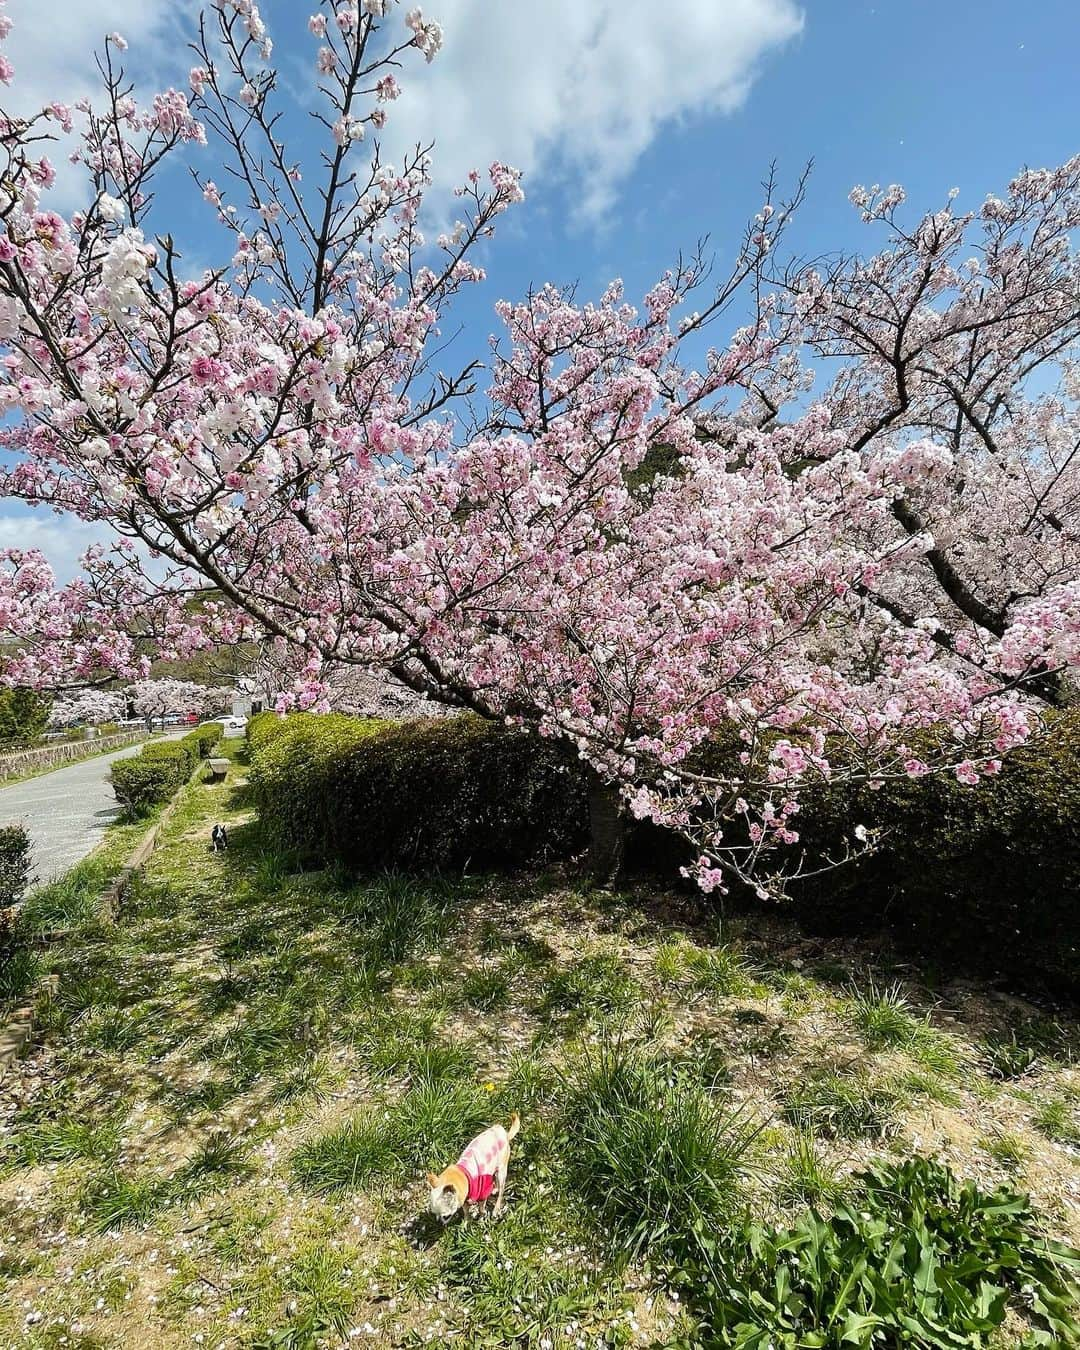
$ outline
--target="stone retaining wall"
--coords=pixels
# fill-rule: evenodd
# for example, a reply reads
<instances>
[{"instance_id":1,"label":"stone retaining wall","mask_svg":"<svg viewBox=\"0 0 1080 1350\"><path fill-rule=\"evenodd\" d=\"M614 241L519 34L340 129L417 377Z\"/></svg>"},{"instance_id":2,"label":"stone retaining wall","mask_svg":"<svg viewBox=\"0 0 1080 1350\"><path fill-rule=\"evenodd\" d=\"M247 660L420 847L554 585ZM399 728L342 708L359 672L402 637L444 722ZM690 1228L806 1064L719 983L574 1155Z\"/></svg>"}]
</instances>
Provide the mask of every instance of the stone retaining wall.
<instances>
[{"instance_id":1,"label":"stone retaining wall","mask_svg":"<svg viewBox=\"0 0 1080 1350\"><path fill-rule=\"evenodd\" d=\"M121 748L145 739L147 734L141 728L106 736L19 751L0 756L0 782L44 769L50 769L81 760L100 753Z\"/></svg>"}]
</instances>

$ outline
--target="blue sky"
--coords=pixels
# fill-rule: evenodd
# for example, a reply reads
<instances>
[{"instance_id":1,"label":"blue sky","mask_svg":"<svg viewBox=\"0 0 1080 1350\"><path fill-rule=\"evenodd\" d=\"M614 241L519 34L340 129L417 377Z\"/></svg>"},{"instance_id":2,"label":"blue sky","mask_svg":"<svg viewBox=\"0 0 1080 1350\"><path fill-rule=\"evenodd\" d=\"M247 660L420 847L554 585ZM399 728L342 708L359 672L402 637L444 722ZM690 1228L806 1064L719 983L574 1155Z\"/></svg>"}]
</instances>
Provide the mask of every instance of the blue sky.
<instances>
[{"instance_id":1,"label":"blue sky","mask_svg":"<svg viewBox=\"0 0 1080 1350\"><path fill-rule=\"evenodd\" d=\"M846 197L854 183L903 183L911 211L939 207L952 186L960 188L959 207L976 207L988 192L1001 191L1020 166L1057 164L1080 151L1080 83L1076 64L1080 41L1080 4L1075 0L877 0L809 0L801 33L765 57L745 102L732 114L693 116L663 130L623 184L611 213L588 225L566 221L567 189L532 180L515 226L505 230L490 252L491 291L515 297L533 281L580 279L585 293L597 293L611 276L621 276L634 299L679 252L707 233L720 263L736 245L745 218L756 207L759 180L775 160L781 183L791 183L807 160L815 161L806 203L788 241L803 254L880 247L881 235L863 226Z\"/></svg>"},{"instance_id":2,"label":"blue sky","mask_svg":"<svg viewBox=\"0 0 1080 1350\"><path fill-rule=\"evenodd\" d=\"M483 353L495 299L519 297L531 283L577 281L584 299L620 275L634 300L678 254L708 234L721 268L759 199L758 182L774 160L782 184L793 182L808 159L815 162L807 202L788 242L803 255L880 246L846 201L853 184L903 182L912 211L939 206L952 186L960 188L960 206L975 206L1023 165L1056 164L1080 150L1080 81L1076 76L1080 15L1078 0L803 0L549 0L430 0L423 8L446 26L446 49L429 69L419 60L401 75L407 94L392 110L398 136L436 135L436 213L453 209L445 190L468 165L499 157L525 166L527 201L507 217L484 259L490 281L468 296L458 313L471 351ZM117 28L130 40L132 67L145 85L185 84L190 60L181 41L198 5L190 0L64 0L65 23L38 0L10 0L16 106L90 88L89 54L100 33ZM40 544L66 575L91 535L5 502L0 509L0 544ZM304 0L265 0L262 6L291 86L301 88L317 47L306 31ZM215 261L221 243L201 201L191 201L178 176L162 193L163 216L194 259Z\"/></svg>"}]
</instances>

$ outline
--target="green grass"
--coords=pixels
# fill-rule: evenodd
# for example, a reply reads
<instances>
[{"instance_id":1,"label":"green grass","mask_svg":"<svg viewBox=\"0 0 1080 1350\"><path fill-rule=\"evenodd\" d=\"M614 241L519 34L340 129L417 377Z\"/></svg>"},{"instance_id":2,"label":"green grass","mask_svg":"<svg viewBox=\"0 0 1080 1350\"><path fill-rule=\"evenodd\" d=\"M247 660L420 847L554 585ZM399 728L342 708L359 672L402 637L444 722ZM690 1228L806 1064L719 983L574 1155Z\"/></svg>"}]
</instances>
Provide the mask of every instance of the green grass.
<instances>
[{"instance_id":1,"label":"green grass","mask_svg":"<svg viewBox=\"0 0 1080 1350\"><path fill-rule=\"evenodd\" d=\"M754 993L757 987L745 958L727 946L708 949L691 948L685 964L685 969L691 989L702 993L723 996L746 996Z\"/></svg>"},{"instance_id":2,"label":"green grass","mask_svg":"<svg viewBox=\"0 0 1080 1350\"><path fill-rule=\"evenodd\" d=\"M838 1177L836 1166L828 1160L819 1141L810 1130L800 1129L785 1152L776 1180L775 1194L781 1204L789 1207L812 1205L820 1208L834 1203L843 1193L843 1186Z\"/></svg>"},{"instance_id":3,"label":"green grass","mask_svg":"<svg viewBox=\"0 0 1080 1350\"><path fill-rule=\"evenodd\" d=\"M370 1112L318 1136L295 1151L291 1161L292 1174L304 1187L317 1193L331 1193L347 1191L363 1186L372 1176L398 1168L395 1127L387 1118Z\"/></svg>"},{"instance_id":4,"label":"green grass","mask_svg":"<svg viewBox=\"0 0 1080 1350\"><path fill-rule=\"evenodd\" d=\"M1011 1173L1017 1172L1029 1157L1030 1151L1025 1143L1013 1133L1001 1130L995 1131L981 1138L979 1142L984 1151L1002 1168Z\"/></svg>"},{"instance_id":5,"label":"green grass","mask_svg":"<svg viewBox=\"0 0 1080 1350\"><path fill-rule=\"evenodd\" d=\"M20 1002L24 997L38 986L47 971L47 967L43 954L35 949L21 945L17 945L0 959L0 1018L4 1017L5 1012Z\"/></svg>"},{"instance_id":6,"label":"green grass","mask_svg":"<svg viewBox=\"0 0 1080 1350\"><path fill-rule=\"evenodd\" d=\"M707 1033L698 1033L671 1055L671 1064L684 1074L696 1077L707 1090L717 1092L722 1091L730 1085L733 1075L731 1058L727 1049Z\"/></svg>"},{"instance_id":7,"label":"green grass","mask_svg":"<svg viewBox=\"0 0 1080 1350\"><path fill-rule=\"evenodd\" d=\"M144 820L134 824L117 824L110 827L103 842L86 858L56 880L34 888L27 895L19 916L19 928L30 935L76 927L86 923L92 918L98 901L105 886L120 870L127 858L149 826L149 822Z\"/></svg>"},{"instance_id":8,"label":"green grass","mask_svg":"<svg viewBox=\"0 0 1080 1350\"><path fill-rule=\"evenodd\" d=\"M631 1302L611 1266L597 1255L594 1236L571 1210L560 1203L522 1196L508 1209L498 1226L463 1224L450 1226L444 1238L447 1283L461 1298L463 1312L448 1343L495 1349L514 1344L549 1344L569 1347L581 1338L588 1344L619 1344L616 1329ZM575 1334L565 1335L567 1324L575 1326Z\"/></svg>"},{"instance_id":9,"label":"green grass","mask_svg":"<svg viewBox=\"0 0 1080 1350\"><path fill-rule=\"evenodd\" d=\"M176 1191L167 1180L157 1175L131 1176L113 1166L89 1176L79 1196L79 1215L92 1230L103 1233L126 1226L145 1226L175 1199Z\"/></svg>"},{"instance_id":10,"label":"green grass","mask_svg":"<svg viewBox=\"0 0 1080 1350\"><path fill-rule=\"evenodd\" d=\"M275 1103L285 1103L306 1098L314 1104L322 1103L340 1080L340 1074L324 1054L319 1053L303 1060L274 1083L270 1090L270 1100Z\"/></svg>"},{"instance_id":11,"label":"green grass","mask_svg":"<svg viewBox=\"0 0 1080 1350\"><path fill-rule=\"evenodd\" d=\"M1080 1149L1080 1106L1075 1098L1064 1095L1051 1097L1040 1103L1033 1117L1033 1123L1045 1136L1056 1142Z\"/></svg>"},{"instance_id":12,"label":"green grass","mask_svg":"<svg viewBox=\"0 0 1080 1350\"><path fill-rule=\"evenodd\" d=\"M224 1128L211 1131L199 1144L184 1166L182 1175L185 1183L198 1189L203 1179L245 1176L250 1172L247 1145Z\"/></svg>"},{"instance_id":13,"label":"green grass","mask_svg":"<svg viewBox=\"0 0 1080 1350\"><path fill-rule=\"evenodd\" d=\"M251 1172L247 1146L224 1130L214 1128L198 1145L188 1160L167 1177L156 1173L132 1172L112 1163L86 1177L78 1197L80 1218L91 1229L103 1233L125 1227L146 1226L158 1215L170 1207L185 1204L209 1192L217 1191L230 1180L247 1176Z\"/></svg>"},{"instance_id":14,"label":"green grass","mask_svg":"<svg viewBox=\"0 0 1080 1350\"><path fill-rule=\"evenodd\" d=\"M80 1017L78 1024L78 1037L87 1048L116 1052L123 1052L134 1048L144 1041L150 1030L149 1013L105 1004L90 1009Z\"/></svg>"},{"instance_id":15,"label":"green grass","mask_svg":"<svg viewBox=\"0 0 1080 1350\"><path fill-rule=\"evenodd\" d=\"M119 1147L119 1125L115 1117L96 1122L84 1119L61 1118L28 1125L17 1132L5 1151L0 1154L0 1162L6 1165L35 1166L51 1163L62 1163L80 1159L103 1161L116 1157Z\"/></svg>"},{"instance_id":16,"label":"green grass","mask_svg":"<svg viewBox=\"0 0 1080 1350\"><path fill-rule=\"evenodd\" d=\"M879 990L872 978L864 988L852 986L849 993L848 1006L851 1023L871 1050L897 1049L905 1052L931 1073L954 1076L960 1067L956 1050L946 1037L932 1026L929 1015L916 1013L900 985L895 983Z\"/></svg>"},{"instance_id":17,"label":"green grass","mask_svg":"<svg viewBox=\"0 0 1080 1350\"><path fill-rule=\"evenodd\" d=\"M510 999L511 981L508 971L499 965L487 964L467 972L461 980L457 992L458 1001L464 1005L484 1011L491 1011L505 1006Z\"/></svg>"},{"instance_id":18,"label":"green grass","mask_svg":"<svg viewBox=\"0 0 1080 1350\"><path fill-rule=\"evenodd\" d=\"M658 946L654 958L654 970L661 983L687 988L699 993L721 996L747 996L757 991L759 987L753 977L752 969L742 955L729 946L698 947L682 939L669 939Z\"/></svg>"},{"instance_id":19,"label":"green grass","mask_svg":"<svg viewBox=\"0 0 1080 1350\"><path fill-rule=\"evenodd\" d=\"M1075 1029L1070 1029L1053 1019L1041 1015L1020 1020L1010 1027L990 1037L984 1042L982 1056L985 1069L991 1077L1005 1081L1021 1078L1047 1065L1073 1063L1080 1055L1080 1040Z\"/></svg>"},{"instance_id":20,"label":"green grass","mask_svg":"<svg viewBox=\"0 0 1080 1350\"><path fill-rule=\"evenodd\" d=\"M948 1035L929 1025L920 995L871 982L843 995L755 939L752 960L727 926L719 944L708 929L656 921L656 896L591 894L527 877L457 880L293 870L245 820L242 796L196 783L181 800L118 926L79 922L47 951L61 982L41 1027L48 1051L33 1066L31 1092L0 1101L0 1212L19 1215L0 1255L0 1344L60 1345L59 1316L69 1345L192 1343L246 1347L432 1343L481 1347L713 1344L693 1320L705 1307L702 1290L741 1279L745 1216L838 1212L857 1188L840 1174L881 1147L902 1157L913 1149L909 1112L924 1099L951 1103L1006 1167L1010 1132L1016 1153L1063 1168L1077 1120L1068 1075L1053 1068L1069 1057L1069 1029L1018 1023L1018 1037L1037 1046L1040 1098L981 1075L960 1026ZM516 1110L523 1117L500 1221L429 1222L424 1173L453 1161L472 1134ZM79 1245L72 1278L60 1275L70 1258L41 1238L62 1231ZM205 846L211 821L229 824L232 848L217 856ZM28 1330L24 1310L41 1304L46 1320Z\"/></svg>"},{"instance_id":21,"label":"green grass","mask_svg":"<svg viewBox=\"0 0 1080 1350\"><path fill-rule=\"evenodd\" d=\"M874 1079L864 1074L828 1072L800 1080L788 1091L782 1113L791 1124L824 1137L859 1138L883 1138L897 1128L899 1099L896 1089L888 1081Z\"/></svg>"},{"instance_id":22,"label":"green grass","mask_svg":"<svg viewBox=\"0 0 1080 1350\"><path fill-rule=\"evenodd\" d=\"M540 1011L543 1015L562 1015L573 1021L611 1017L628 1011L639 998L639 988L622 957L615 952L594 952L585 954L571 963L552 970L543 982Z\"/></svg>"},{"instance_id":23,"label":"green grass","mask_svg":"<svg viewBox=\"0 0 1080 1350\"><path fill-rule=\"evenodd\" d=\"M320 1195L356 1190L378 1175L391 1179L441 1169L456 1159L463 1144L490 1122L491 1102L484 1090L470 1083L444 1081L421 1082L390 1107L365 1112L303 1144L291 1157L291 1173L302 1186Z\"/></svg>"},{"instance_id":24,"label":"green grass","mask_svg":"<svg viewBox=\"0 0 1080 1350\"><path fill-rule=\"evenodd\" d=\"M389 964L435 949L448 932L461 897L448 882L444 884L391 874L375 881L356 885L339 898L339 923L361 935L363 948L370 958L382 964Z\"/></svg>"},{"instance_id":25,"label":"green grass","mask_svg":"<svg viewBox=\"0 0 1080 1350\"><path fill-rule=\"evenodd\" d=\"M1037 1067L1039 1060L1039 1052L1035 1047L1018 1039L1015 1034L990 1040L986 1043L983 1056L986 1072L992 1077L999 1080L1019 1079Z\"/></svg>"},{"instance_id":26,"label":"green grass","mask_svg":"<svg viewBox=\"0 0 1080 1350\"><path fill-rule=\"evenodd\" d=\"M148 826L147 821L134 824L112 823L93 852L60 877L30 889L20 908L9 948L0 961L0 1016L36 989L49 968L48 953L36 946L42 935L94 927L98 903L106 884L116 876Z\"/></svg>"},{"instance_id":27,"label":"green grass","mask_svg":"<svg viewBox=\"0 0 1080 1350\"><path fill-rule=\"evenodd\" d=\"M723 1222L738 1199L742 1164L759 1126L741 1114L722 1111L701 1085L674 1072L666 1060L616 1041L606 1042L586 1053L566 1087L565 1148L575 1184L600 1221L611 1230L620 1251L633 1255L695 1241L709 1229Z\"/></svg>"},{"instance_id":28,"label":"green grass","mask_svg":"<svg viewBox=\"0 0 1080 1350\"><path fill-rule=\"evenodd\" d=\"M878 1049L887 1046L907 1046L924 1024L913 1016L909 1003L898 983L879 991L872 980L864 990L853 986L850 996L851 1016L853 1024L861 1033L871 1049Z\"/></svg>"}]
</instances>

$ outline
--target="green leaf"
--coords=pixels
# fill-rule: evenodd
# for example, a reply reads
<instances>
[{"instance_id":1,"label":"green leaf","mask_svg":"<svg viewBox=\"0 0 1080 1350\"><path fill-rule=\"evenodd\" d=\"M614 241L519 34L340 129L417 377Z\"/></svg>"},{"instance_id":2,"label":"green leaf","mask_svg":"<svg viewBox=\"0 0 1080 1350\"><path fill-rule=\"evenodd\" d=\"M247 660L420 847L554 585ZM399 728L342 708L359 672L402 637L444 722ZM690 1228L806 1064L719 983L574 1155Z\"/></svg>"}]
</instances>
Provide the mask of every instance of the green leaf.
<instances>
[{"instance_id":1,"label":"green leaf","mask_svg":"<svg viewBox=\"0 0 1080 1350\"><path fill-rule=\"evenodd\" d=\"M884 1325L883 1319L873 1314L859 1314L850 1311L845 1318L841 1331L841 1344L851 1344L861 1347L869 1347L872 1343L872 1335L875 1330Z\"/></svg>"}]
</instances>

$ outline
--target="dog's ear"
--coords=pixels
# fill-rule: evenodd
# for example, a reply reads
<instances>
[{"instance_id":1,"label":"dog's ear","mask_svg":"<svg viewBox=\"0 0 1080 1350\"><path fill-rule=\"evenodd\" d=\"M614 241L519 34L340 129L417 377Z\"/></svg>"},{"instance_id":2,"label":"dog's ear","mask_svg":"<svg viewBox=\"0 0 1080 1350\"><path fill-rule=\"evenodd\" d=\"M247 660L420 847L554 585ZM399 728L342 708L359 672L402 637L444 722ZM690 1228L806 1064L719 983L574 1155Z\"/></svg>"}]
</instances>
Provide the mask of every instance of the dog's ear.
<instances>
[{"instance_id":1,"label":"dog's ear","mask_svg":"<svg viewBox=\"0 0 1080 1350\"><path fill-rule=\"evenodd\" d=\"M430 1188L434 1189L438 1186L439 1180L438 1176L430 1172L425 1175Z\"/></svg>"}]
</instances>

